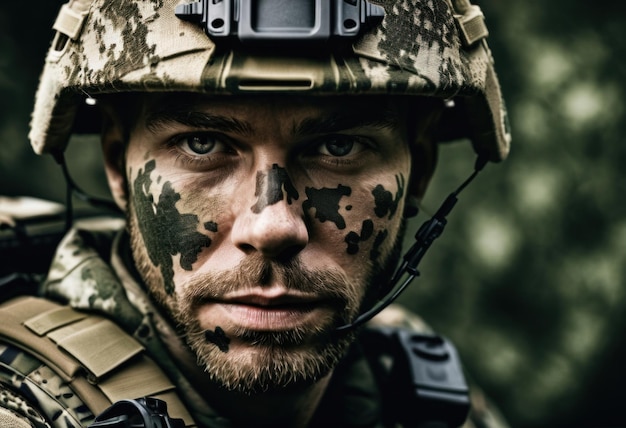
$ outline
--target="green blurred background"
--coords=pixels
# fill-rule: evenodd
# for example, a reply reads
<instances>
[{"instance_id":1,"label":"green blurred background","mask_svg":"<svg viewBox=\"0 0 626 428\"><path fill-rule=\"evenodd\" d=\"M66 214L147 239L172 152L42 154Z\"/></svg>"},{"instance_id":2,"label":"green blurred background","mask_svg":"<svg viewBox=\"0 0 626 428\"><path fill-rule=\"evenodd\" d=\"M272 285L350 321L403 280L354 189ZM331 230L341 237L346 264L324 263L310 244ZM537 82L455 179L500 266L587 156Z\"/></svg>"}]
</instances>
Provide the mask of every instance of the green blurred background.
<instances>
[{"instance_id":1,"label":"green blurred background","mask_svg":"<svg viewBox=\"0 0 626 428\"><path fill-rule=\"evenodd\" d=\"M420 278L401 299L423 315L436 329L453 339L459 348L468 372L498 405L513 427L581 427L626 426L623 385L626 385L626 341L622 341L622 330L626 328L626 205L622 201L626 180L626 154L623 98L625 94L626 2L575 0L481 0L491 34L490 41L509 108L514 137L512 154L507 162L489 166L461 196L446 231L423 261ZM3 2L0 6L0 195L24 195L64 201L64 187L61 174L53 159L32 155L26 137L35 86L52 33L51 26L61 1L33 0L26 2ZM471 172L473 157L468 143L443 146L439 167L416 226ZM100 157L96 141L70 145L72 175L95 194L106 194L98 164Z\"/></svg>"}]
</instances>

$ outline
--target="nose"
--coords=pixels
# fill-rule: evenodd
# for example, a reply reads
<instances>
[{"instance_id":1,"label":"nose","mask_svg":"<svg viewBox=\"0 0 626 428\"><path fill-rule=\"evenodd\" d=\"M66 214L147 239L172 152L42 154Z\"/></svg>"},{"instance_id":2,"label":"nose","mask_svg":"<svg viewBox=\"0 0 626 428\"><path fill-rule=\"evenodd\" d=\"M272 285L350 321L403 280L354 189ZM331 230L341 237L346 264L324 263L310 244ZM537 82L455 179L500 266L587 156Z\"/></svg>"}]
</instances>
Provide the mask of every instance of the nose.
<instances>
[{"instance_id":1,"label":"nose","mask_svg":"<svg viewBox=\"0 0 626 428\"><path fill-rule=\"evenodd\" d=\"M299 253L309 243L309 233L299 204L285 200L281 200L258 210L248 207L244 208L244 212L239 215L233 224L232 235L233 242L239 249L247 254L257 251L261 253L265 258L279 260L287 260Z\"/></svg>"}]
</instances>

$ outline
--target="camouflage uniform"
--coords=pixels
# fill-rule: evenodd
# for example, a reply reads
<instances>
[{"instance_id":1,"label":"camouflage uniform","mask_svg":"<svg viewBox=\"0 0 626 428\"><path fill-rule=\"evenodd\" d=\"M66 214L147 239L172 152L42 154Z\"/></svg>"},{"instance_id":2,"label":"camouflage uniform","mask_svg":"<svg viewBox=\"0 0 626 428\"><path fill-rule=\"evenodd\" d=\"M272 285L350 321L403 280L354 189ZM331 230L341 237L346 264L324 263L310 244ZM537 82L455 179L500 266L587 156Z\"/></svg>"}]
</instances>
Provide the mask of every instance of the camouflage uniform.
<instances>
[{"instance_id":1,"label":"camouflage uniform","mask_svg":"<svg viewBox=\"0 0 626 428\"><path fill-rule=\"evenodd\" d=\"M119 220L111 220L85 229L75 228L65 236L57 251L48 276L42 287L42 295L54 301L65 303L78 310L103 315L114 321L145 348L146 352L167 375L198 426L215 427L229 427L229 422L216 413L193 386L183 367L196 360L174 329L153 304L143 287L128 270L128 252L127 236ZM86 427L94 418L94 412L86 406L65 380L44 362L35 356L8 343L0 338L0 406L17 418L28 420L34 427ZM381 404L374 376L362 354L357 343L336 371L328 392L316 416L317 426L380 426ZM507 426L478 389L472 391L473 408L465 427L499 428ZM369 323L375 325L400 326L421 332L429 332L430 328L418 317L395 305L388 308ZM107 353L106 348L97 351Z\"/></svg>"}]
</instances>

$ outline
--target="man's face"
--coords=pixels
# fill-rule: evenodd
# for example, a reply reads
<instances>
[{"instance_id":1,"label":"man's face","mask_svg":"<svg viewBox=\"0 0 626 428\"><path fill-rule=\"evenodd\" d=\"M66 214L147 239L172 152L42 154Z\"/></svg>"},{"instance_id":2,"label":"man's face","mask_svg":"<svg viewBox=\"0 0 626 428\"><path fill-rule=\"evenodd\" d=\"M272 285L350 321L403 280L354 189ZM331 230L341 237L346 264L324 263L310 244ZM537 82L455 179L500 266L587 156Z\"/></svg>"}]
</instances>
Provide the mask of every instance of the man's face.
<instances>
[{"instance_id":1,"label":"man's face","mask_svg":"<svg viewBox=\"0 0 626 428\"><path fill-rule=\"evenodd\" d=\"M151 293L167 308L208 373L224 387L250 392L310 383L326 375L344 353L352 338L350 334L334 334L335 328L353 320L360 311L373 277L388 265L397 243L411 168L405 107L387 101L355 98L212 98L188 94L146 96L128 142L125 167L131 243L135 262Z\"/></svg>"}]
</instances>

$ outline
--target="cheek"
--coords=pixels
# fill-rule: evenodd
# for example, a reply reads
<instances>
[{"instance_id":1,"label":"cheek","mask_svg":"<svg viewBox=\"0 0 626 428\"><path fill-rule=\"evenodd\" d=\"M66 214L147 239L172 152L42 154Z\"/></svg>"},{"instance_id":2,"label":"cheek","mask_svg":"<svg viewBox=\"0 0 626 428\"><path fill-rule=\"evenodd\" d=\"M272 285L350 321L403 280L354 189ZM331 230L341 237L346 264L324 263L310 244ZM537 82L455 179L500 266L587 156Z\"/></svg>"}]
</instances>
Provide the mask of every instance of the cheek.
<instances>
[{"instance_id":1,"label":"cheek","mask_svg":"<svg viewBox=\"0 0 626 428\"><path fill-rule=\"evenodd\" d=\"M164 290L167 295L173 294L175 289L174 282L174 274L179 271L191 271L199 253L212 244L211 234L217 232L218 224L213 220L198 216L194 209L189 210L189 205L181 202L181 194L177 189L182 183L175 184L158 176L155 160L145 162L144 166L138 169L137 175L131 183L131 204L137 224L137 228L145 247L143 251L153 267L159 269L162 279Z\"/></svg>"},{"instance_id":2,"label":"cheek","mask_svg":"<svg viewBox=\"0 0 626 428\"><path fill-rule=\"evenodd\" d=\"M332 188L306 188L306 199L303 204L304 209L313 219L314 224L320 223L324 239L341 249L342 254L371 263L381 262L391 252L401 223L406 187L405 174L399 173L389 179L389 177L364 185L360 183L356 186L339 185Z\"/></svg>"},{"instance_id":3,"label":"cheek","mask_svg":"<svg viewBox=\"0 0 626 428\"><path fill-rule=\"evenodd\" d=\"M343 249L346 254L354 258L362 259L368 263L377 264L383 262L389 254L395 242L400 227L401 219L400 215L389 217L380 217L375 214L376 206L371 200L371 194L370 198L366 198L363 202L354 202L358 208L353 208L346 217L347 226L342 235Z\"/></svg>"}]
</instances>

